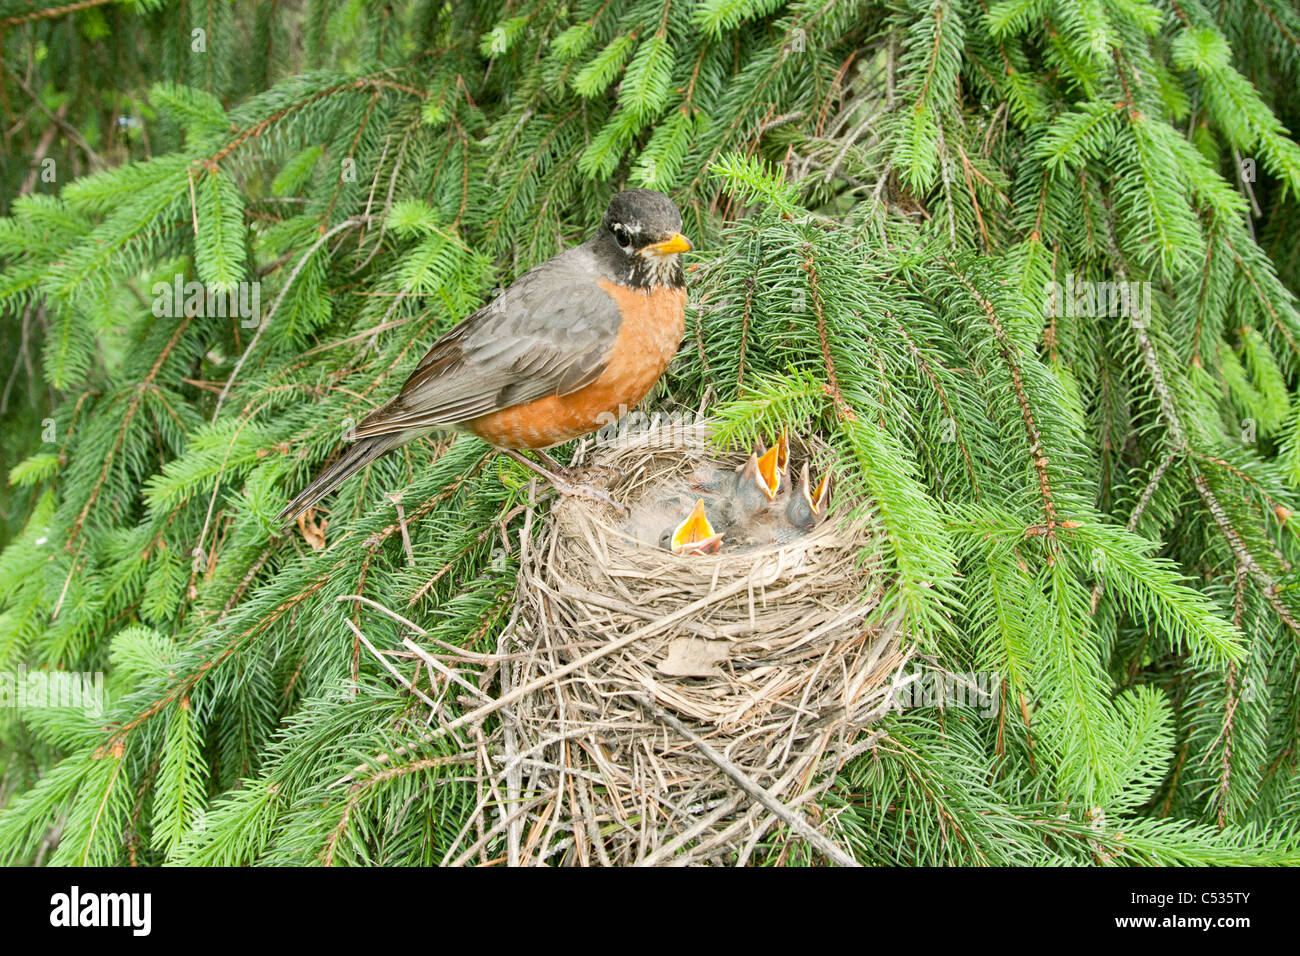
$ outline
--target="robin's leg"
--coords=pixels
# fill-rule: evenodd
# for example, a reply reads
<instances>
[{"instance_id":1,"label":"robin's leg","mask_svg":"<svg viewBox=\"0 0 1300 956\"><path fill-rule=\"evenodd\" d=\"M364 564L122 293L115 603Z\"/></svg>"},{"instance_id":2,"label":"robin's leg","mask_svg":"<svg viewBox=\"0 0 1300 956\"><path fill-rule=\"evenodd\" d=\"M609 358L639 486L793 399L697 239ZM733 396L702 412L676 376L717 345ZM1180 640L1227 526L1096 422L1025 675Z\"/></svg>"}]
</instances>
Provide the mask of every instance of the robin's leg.
<instances>
[{"instance_id":1,"label":"robin's leg","mask_svg":"<svg viewBox=\"0 0 1300 956\"><path fill-rule=\"evenodd\" d=\"M616 500L606 491L586 485L573 483L560 476L569 470L558 466L559 474L532 461L515 449L499 449L506 455L542 477L561 494L582 498L611 506L623 512L628 510L624 505ZM542 453L543 457L554 466L559 465L550 456Z\"/></svg>"},{"instance_id":2,"label":"robin's leg","mask_svg":"<svg viewBox=\"0 0 1300 956\"><path fill-rule=\"evenodd\" d=\"M542 449L530 449L535 454L542 459L546 466L555 473L562 476L573 477L580 471L587 470L605 471L617 478L627 477L623 471L611 465L603 464L591 464L582 469L566 466Z\"/></svg>"},{"instance_id":3,"label":"robin's leg","mask_svg":"<svg viewBox=\"0 0 1300 956\"><path fill-rule=\"evenodd\" d=\"M571 469L560 462L543 449L531 449L542 461L545 466L557 475L570 475Z\"/></svg>"}]
</instances>

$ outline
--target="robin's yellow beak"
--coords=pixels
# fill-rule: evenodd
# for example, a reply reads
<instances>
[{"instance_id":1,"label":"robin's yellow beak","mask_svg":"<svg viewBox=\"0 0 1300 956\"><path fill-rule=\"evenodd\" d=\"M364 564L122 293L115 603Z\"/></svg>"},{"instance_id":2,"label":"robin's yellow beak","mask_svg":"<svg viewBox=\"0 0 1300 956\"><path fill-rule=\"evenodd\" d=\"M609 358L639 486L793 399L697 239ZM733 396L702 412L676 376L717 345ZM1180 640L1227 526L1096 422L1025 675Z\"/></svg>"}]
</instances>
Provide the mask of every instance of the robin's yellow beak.
<instances>
[{"instance_id":1,"label":"robin's yellow beak","mask_svg":"<svg viewBox=\"0 0 1300 956\"><path fill-rule=\"evenodd\" d=\"M650 253L663 256L691 251L693 247L690 241L685 236L675 233L667 239L647 246L640 250L643 253Z\"/></svg>"}]
</instances>

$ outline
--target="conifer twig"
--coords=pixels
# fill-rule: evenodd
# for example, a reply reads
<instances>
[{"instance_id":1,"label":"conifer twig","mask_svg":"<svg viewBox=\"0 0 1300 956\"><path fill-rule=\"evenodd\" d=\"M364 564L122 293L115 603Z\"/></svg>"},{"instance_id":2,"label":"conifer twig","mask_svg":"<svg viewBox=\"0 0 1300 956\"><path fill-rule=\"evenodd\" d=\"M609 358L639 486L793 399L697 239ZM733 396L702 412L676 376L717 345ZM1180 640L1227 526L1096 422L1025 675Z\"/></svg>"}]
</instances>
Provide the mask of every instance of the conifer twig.
<instances>
[{"instance_id":1,"label":"conifer twig","mask_svg":"<svg viewBox=\"0 0 1300 956\"><path fill-rule=\"evenodd\" d=\"M215 424L225 399L237 379L239 373L248 357L273 318L296 278L312 255L335 235L344 230L361 224L365 221L364 217L357 216L345 219L321 235L301 257L283 285L270 311L258 324L257 330L237 362L220 393L211 420Z\"/></svg>"},{"instance_id":2,"label":"conifer twig","mask_svg":"<svg viewBox=\"0 0 1300 956\"><path fill-rule=\"evenodd\" d=\"M1028 439L1031 463L1038 477L1040 495L1045 516L1044 534L1053 548L1056 543L1056 529L1059 524L1052 487L1047 468L1049 461L1026 389L1015 346L1008 336L992 304L960 270L953 260L945 260L952 273L982 309L998 343L999 352L1008 368ZM1048 562L1053 562L1053 556L1049 553Z\"/></svg>"}]
</instances>

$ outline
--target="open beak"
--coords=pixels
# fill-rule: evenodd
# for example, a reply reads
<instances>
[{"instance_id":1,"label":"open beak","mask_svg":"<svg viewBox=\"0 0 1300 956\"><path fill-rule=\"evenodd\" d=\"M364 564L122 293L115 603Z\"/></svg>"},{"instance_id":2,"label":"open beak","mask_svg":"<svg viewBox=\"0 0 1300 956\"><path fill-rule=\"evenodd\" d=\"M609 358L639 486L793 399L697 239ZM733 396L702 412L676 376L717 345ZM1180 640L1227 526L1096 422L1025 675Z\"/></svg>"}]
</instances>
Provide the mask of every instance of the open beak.
<instances>
[{"instance_id":1,"label":"open beak","mask_svg":"<svg viewBox=\"0 0 1300 956\"><path fill-rule=\"evenodd\" d=\"M779 469L780 453L780 446L778 443L764 453L758 460L758 471L759 483L769 500L774 500L780 488L780 473Z\"/></svg>"},{"instance_id":2,"label":"open beak","mask_svg":"<svg viewBox=\"0 0 1300 956\"><path fill-rule=\"evenodd\" d=\"M828 471L810 493L810 503L815 514L822 515L827 510L829 503L829 486L830 472Z\"/></svg>"},{"instance_id":3,"label":"open beak","mask_svg":"<svg viewBox=\"0 0 1300 956\"><path fill-rule=\"evenodd\" d=\"M663 256L691 251L693 247L690 241L685 236L675 233L667 239L644 247L641 252Z\"/></svg>"},{"instance_id":4,"label":"open beak","mask_svg":"<svg viewBox=\"0 0 1300 956\"><path fill-rule=\"evenodd\" d=\"M721 545L722 535L715 532L705 513L703 501L701 498L686 519L674 530L671 540L672 550L676 553L705 553L711 551L716 552Z\"/></svg>"}]
</instances>

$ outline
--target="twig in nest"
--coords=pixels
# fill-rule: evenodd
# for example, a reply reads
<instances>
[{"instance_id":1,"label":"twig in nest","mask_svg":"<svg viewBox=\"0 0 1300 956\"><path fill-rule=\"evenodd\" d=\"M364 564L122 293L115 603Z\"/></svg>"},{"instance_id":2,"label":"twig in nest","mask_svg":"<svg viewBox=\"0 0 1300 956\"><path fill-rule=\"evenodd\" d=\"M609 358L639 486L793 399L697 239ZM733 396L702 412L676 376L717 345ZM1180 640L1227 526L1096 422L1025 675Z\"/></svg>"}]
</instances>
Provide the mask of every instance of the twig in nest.
<instances>
[{"instance_id":1,"label":"twig in nest","mask_svg":"<svg viewBox=\"0 0 1300 956\"><path fill-rule=\"evenodd\" d=\"M801 815L789 809L730 761L717 752L682 722L652 701L649 697L639 694L631 694L632 699L649 713L685 737L709 760L725 773L751 797L779 818L796 833L805 839L826 857L841 866L857 867L861 865L808 823Z\"/></svg>"}]
</instances>

